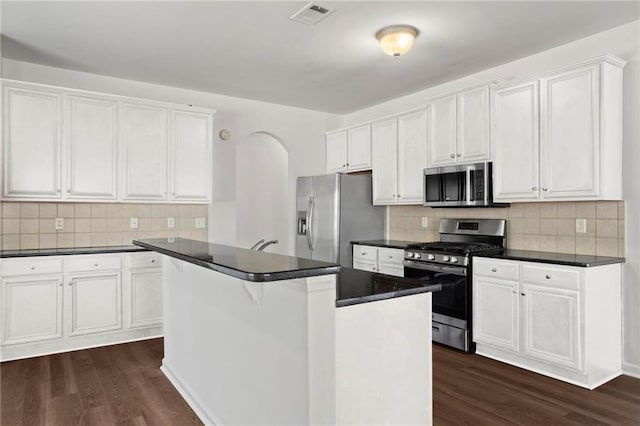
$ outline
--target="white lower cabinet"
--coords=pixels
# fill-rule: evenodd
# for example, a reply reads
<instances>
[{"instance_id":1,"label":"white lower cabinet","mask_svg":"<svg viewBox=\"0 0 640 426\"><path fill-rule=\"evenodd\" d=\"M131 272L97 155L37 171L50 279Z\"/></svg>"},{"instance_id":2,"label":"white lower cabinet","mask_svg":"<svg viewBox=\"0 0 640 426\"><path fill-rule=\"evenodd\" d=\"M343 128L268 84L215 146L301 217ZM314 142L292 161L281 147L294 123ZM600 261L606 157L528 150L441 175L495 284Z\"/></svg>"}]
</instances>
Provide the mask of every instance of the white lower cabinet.
<instances>
[{"instance_id":1,"label":"white lower cabinet","mask_svg":"<svg viewBox=\"0 0 640 426\"><path fill-rule=\"evenodd\" d=\"M402 277L404 276L404 268L403 264L404 250L400 249L359 245L353 245L353 268L373 272Z\"/></svg>"},{"instance_id":2,"label":"white lower cabinet","mask_svg":"<svg viewBox=\"0 0 640 426\"><path fill-rule=\"evenodd\" d=\"M0 265L1 291L1 318L0 361L5 361L147 338L162 336L162 284L161 255L149 252L134 253L118 253L94 255L80 255L3 259Z\"/></svg>"},{"instance_id":3,"label":"white lower cabinet","mask_svg":"<svg viewBox=\"0 0 640 426\"><path fill-rule=\"evenodd\" d=\"M40 277L26 277L2 279L2 345L25 343L53 339L60 339L62 335L62 276Z\"/></svg>"},{"instance_id":4,"label":"white lower cabinet","mask_svg":"<svg viewBox=\"0 0 640 426\"><path fill-rule=\"evenodd\" d=\"M619 264L585 268L475 257L473 263L473 339L477 344L477 353L584 387L592 389L621 374L621 277Z\"/></svg>"}]
</instances>

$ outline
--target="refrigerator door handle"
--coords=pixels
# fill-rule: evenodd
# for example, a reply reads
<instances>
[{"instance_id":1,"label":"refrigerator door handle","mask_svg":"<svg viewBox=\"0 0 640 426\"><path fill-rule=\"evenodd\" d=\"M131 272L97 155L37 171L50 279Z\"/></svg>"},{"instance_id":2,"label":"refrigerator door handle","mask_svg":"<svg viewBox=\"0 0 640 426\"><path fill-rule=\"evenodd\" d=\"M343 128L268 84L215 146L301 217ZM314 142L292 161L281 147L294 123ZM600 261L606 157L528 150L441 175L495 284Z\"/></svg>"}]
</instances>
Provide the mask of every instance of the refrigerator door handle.
<instances>
[{"instance_id":1,"label":"refrigerator door handle","mask_svg":"<svg viewBox=\"0 0 640 426\"><path fill-rule=\"evenodd\" d=\"M309 200L306 220L307 226L307 234L306 232L308 246L310 251L313 251L312 228L313 212L312 210L314 206L314 197L310 195Z\"/></svg>"}]
</instances>

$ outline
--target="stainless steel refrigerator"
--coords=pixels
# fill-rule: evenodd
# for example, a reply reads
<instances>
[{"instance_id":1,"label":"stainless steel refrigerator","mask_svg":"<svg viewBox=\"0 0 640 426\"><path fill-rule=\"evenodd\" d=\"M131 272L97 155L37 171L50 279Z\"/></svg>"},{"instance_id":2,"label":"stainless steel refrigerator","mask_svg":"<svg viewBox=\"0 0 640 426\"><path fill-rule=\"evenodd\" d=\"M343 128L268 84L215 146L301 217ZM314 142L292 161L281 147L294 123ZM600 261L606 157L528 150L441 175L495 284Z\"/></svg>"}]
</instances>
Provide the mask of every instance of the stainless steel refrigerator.
<instances>
[{"instance_id":1,"label":"stainless steel refrigerator","mask_svg":"<svg viewBox=\"0 0 640 426\"><path fill-rule=\"evenodd\" d=\"M354 175L338 174L304 177L299 177L297 181L297 200L296 207L297 213L296 228L296 256L336 263L346 266L352 267L352 250L351 241L360 240L372 240L384 238L385 207L372 205L372 186L371 173Z\"/></svg>"}]
</instances>

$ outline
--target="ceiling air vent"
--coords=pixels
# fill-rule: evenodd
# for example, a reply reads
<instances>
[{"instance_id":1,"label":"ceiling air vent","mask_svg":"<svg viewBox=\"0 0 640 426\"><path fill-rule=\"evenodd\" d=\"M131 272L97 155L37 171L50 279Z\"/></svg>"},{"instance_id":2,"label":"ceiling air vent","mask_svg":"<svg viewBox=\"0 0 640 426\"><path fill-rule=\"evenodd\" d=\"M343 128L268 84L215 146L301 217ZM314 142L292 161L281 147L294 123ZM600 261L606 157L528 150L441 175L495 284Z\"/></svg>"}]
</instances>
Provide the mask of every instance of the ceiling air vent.
<instances>
[{"instance_id":1,"label":"ceiling air vent","mask_svg":"<svg viewBox=\"0 0 640 426\"><path fill-rule=\"evenodd\" d=\"M307 25L314 25L331 14L335 9L320 5L316 3L311 2L299 11L292 15L290 18L292 20L303 23Z\"/></svg>"}]
</instances>

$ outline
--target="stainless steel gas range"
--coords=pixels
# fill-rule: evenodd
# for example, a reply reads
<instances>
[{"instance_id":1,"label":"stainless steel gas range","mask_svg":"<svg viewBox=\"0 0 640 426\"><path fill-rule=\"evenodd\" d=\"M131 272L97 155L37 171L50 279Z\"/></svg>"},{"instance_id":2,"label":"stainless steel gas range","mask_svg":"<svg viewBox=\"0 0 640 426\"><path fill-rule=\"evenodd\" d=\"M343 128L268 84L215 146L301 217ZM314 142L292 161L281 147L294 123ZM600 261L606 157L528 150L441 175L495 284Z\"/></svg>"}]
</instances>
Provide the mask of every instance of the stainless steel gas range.
<instances>
[{"instance_id":1,"label":"stainless steel gas range","mask_svg":"<svg viewBox=\"0 0 640 426\"><path fill-rule=\"evenodd\" d=\"M404 255L404 276L424 280L434 284L441 284L443 290L433 293L433 341L447 345L468 352L475 352L475 346L472 341L471 323L472 319L472 256L502 251L506 241L506 220L500 219L440 219L440 241L410 245L406 249Z\"/></svg>"}]
</instances>

